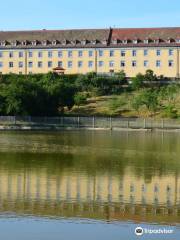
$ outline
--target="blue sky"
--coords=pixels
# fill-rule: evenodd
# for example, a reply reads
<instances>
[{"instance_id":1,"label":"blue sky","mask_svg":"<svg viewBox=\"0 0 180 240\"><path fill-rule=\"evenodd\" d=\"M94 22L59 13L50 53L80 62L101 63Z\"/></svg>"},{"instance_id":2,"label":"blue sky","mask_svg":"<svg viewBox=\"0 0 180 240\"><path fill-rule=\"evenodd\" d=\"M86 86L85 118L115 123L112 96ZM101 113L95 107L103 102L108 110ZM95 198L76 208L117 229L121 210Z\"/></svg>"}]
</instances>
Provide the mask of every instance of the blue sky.
<instances>
[{"instance_id":1,"label":"blue sky","mask_svg":"<svg viewBox=\"0 0 180 240\"><path fill-rule=\"evenodd\" d=\"M0 30L43 29L53 29L92 28L119 27L155 27L180 26L180 0L138 0L62 0L28 0L30 1L22 0L1 0L0 5Z\"/></svg>"}]
</instances>

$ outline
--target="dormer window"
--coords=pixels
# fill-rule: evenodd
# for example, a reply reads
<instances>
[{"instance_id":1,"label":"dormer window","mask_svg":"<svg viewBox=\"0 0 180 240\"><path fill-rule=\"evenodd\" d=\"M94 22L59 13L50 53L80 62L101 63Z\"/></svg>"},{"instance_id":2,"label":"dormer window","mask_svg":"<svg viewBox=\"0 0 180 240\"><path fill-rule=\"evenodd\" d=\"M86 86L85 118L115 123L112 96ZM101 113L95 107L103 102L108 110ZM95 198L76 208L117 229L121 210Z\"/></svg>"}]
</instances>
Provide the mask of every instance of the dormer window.
<instances>
[{"instance_id":1,"label":"dormer window","mask_svg":"<svg viewBox=\"0 0 180 240\"><path fill-rule=\"evenodd\" d=\"M65 38L62 43L62 45L67 45L67 40Z\"/></svg>"},{"instance_id":2,"label":"dormer window","mask_svg":"<svg viewBox=\"0 0 180 240\"><path fill-rule=\"evenodd\" d=\"M43 46L46 46L47 44L47 40L43 40L42 43Z\"/></svg>"},{"instance_id":3,"label":"dormer window","mask_svg":"<svg viewBox=\"0 0 180 240\"><path fill-rule=\"evenodd\" d=\"M123 45L124 44L127 44L129 42L127 41L129 40L126 39L122 40Z\"/></svg>"},{"instance_id":4,"label":"dormer window","mask_svg":"<svg viewBox=\"0 0 180 240\"><path fill-rule=\"evenodd\" d=\"M148 44L149 43L149 39L144 39L143 43L144 41L144 44Z\"/></svg>"},{"instance_id":5,"label":"dormer window","mask_svg":"<svg viewBox=\"0 0 180 240\"><path fill-rule=\"evenodd\" d=\"M138 39L134 39L133 42L133 44L137 44L138 43Z\"/></svg>"},{"instance_id":6,"label":"dormer window","mask_svg":"<svg viewBox=\"0 0 180 240\"><path fill-rule=\"evenodd\" d=\"M107 41L108 43L107 39L103 39L102 42L103 45L107 45Z\"/></svg>"},{"instance_id":7,"label":"dormer window","mask_svg":"<svg viewBox=\"0 0 180 240\"><path fill-rule=\"evenodd\" d=\"M27 41L25 40L26 41L21 41L21 44L22 46L26 46L27 45Z\"/></svg>"},{"instance_id":8,"label":"dormer window","mask_svg":"<svg viewBox=\"0 0 180 240\"><path fill-rule=\"evenodd\" d=\"M73 45L75 45L79 42L76 40L72 40L71 43Z\"/></svg>"},{"instance_id":9,"label":"dormer window","mask_svg":"<svg viewBox=\"0 0 180 240\"><path fill-rule=\"evenodd\" d=\"M37 44L37 40L34 40L30 43L34 46L38 45Z\"/></svg>"},{"instance_id":10,"label":"dormer window","mask_svg":"<svg viewBox=\"0 0 180 240\"><path fill-rule=\"evenodd\" d=\"M0 46L6 46L6 41L1 41L0 44Z\"/></svg>"},{"instance_id":11,"label":"dormer window","mask_svg":"<svg viewBox=\"0 0 180 240\"><path fill-rule=\"evenodd\" d=\"M159 44L160 43L160 39L154 39L154 43Z\"/></svg>"},{"instance_id":12,"label":"dormer window","mask_svg":"<svg viewBox=\"0 0 180 240\"><path fill-rule=\"evenodd\" d=\"M52 43L53 46L56 46L57 44L57 40L53 40Z\"/></svg>"},{"instance_id":13,"label":"dormer window","mask_svg":"<svg viewBox=\"0 0 180 240\"><path fill-rule=\"evenodd\" d=\"M176 39L176 43L180 43L180 38L178 39Z\"/></svg>"},{"instance_id":14,"label":"dormer window","mask_svg":"<svg viewBox=\"0 0 180 240\"><path fill-rule=\"evenodd\" d=\"M172 43L173 41L173 39L172 38L168 38L167 41L167 43Z\"/></svg>"},{"instance_id":15,"label":"dormer window","mask_svg":"<svg viewBox=\"0 0 180 240\"><path fill-rule=\"evenodd\" d=\"M81 41L81 43L82 45L86 45L87 44L87 40L85 39Z\"/></svg>"},{"instance_id":16,"label":"dormer window","mask_svg":"<svg viewBox=\"0 0 180 240\"><path fill-rule=\"evenodd\" d=\"M97 43L97 40L93 40L90 42L94 45L98 44Z\"/></svg>"},{"instance_id":17,"label":"dormer window","mask_svg":"<svg viewBox=\"0 0 180 240\"><path fill-rule=\"evenodd\" d=\"M17 46L17 41L12 41L11 44L13 46Z\"/></svg>"},{"instance_id":18,"label":"dormer window","mask_svg":"<svg viewBox=\"0 0 180 240\"><path fill-rule=\"evenodd\" d=\"M117 43L118 45L118 39L113 39L112 42L112 44L116 45Z\"/></svg>"}]
</instances>

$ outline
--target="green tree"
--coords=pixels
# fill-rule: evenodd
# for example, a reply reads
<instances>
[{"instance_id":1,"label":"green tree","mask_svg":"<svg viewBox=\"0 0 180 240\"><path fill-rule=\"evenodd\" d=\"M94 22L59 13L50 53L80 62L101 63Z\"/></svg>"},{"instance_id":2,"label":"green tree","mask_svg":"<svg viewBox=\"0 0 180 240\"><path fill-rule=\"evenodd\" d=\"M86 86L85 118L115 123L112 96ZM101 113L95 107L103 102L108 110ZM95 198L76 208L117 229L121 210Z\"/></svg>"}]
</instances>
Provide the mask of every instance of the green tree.
<instances>
[{"instance_id":1,"label":"green tree","mask_svg":"<svg viewBox=\"0 0 180 240\"><path fill-rule=\"evenodd\" d=\"M145 78L143 74L140 73L136 75L137 76L131 79L132 83L132 89L137 90L141 89L144 85L144 82Z\"/></svg>"},{"instance_id":2,"label":"green tree","mask_svg":"<svg viewBox=\"0 0 180 240\"><path fill-rule=\"evenodd\" d=\"M85 104L87 100L87 99L85 95L81 93L77 93L76 95L75 93L74 100L75 104L79 107L81 105Z\"/></svg>"}]
</instances>

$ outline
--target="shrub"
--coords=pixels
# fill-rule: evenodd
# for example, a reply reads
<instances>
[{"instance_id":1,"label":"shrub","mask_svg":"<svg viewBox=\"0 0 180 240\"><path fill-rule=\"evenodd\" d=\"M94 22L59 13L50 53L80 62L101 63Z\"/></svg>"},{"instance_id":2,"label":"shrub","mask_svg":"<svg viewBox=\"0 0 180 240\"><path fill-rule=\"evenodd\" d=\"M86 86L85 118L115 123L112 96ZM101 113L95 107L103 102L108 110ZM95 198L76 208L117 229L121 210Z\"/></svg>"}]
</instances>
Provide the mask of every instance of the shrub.
<instances>
[{"instance_id":1,"label":"shrub","mask_svg":"<svg viewBox=\"0 0 180 240\"><path fill-rule=\"evenodd\" d=\"M144 85L144 75L139 73L140 74L137 74L135 78L132 78L132 88L135 90L137 90L143 87Z\"/></svg>"},{"instance_id":2,"label":"shrub","mask_svg":"<svg viewBox=\"0 0 180 240\"><path fill-rule=\"evenodd\" d=\"M74 100L75 104L79 107L81 105L85 104L87 100L87 99L85 95L81 93L77 93L76 95L75 93Z\"/></svg>"}]
</instances>

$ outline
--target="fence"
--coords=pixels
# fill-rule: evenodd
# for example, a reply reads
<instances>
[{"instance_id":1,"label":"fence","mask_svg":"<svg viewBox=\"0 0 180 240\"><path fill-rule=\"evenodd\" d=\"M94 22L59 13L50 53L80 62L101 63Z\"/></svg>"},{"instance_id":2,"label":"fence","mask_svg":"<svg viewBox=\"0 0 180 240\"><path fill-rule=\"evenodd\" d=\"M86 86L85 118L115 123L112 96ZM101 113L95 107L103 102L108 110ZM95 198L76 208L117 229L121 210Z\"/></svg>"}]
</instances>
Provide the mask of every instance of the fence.
<instances>
[{"instance_id":1,"label":"fence","mask_svg":"<svg viewBox=\"0 0 180 240\"><path fill-rule=\"evenodd\" d=\"M154 119L130 118L110 117L100 117L88 116L84 117L80 116L74 116L48 117L32 117L28 116L24 117L14 116L0 116L0 125L11 125L15 126L15 125L19 126L23 125L34 126L46 126L68 128L66 127L77 128L99 128L112 129L121 128L144 129L156 129L154 128L163 129L180 129L180 120L166 120L162 119L158 120Z\"/></svg>"}]
</instances>

